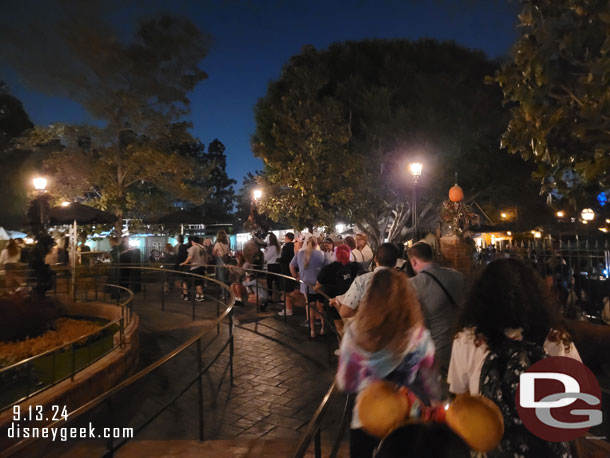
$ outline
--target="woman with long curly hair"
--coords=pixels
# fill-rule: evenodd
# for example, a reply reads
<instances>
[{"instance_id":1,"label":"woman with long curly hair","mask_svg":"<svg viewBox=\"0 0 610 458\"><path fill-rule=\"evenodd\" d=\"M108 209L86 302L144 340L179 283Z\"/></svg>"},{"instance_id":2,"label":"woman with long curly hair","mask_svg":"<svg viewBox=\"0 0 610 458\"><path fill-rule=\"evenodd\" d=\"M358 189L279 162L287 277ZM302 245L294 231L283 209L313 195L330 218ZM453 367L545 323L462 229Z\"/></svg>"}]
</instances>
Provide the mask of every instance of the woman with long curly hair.
<instances>
[{"instance_id":1,"label":"woman with long curly hair","mask_svg":"<svg viewBox=\"0 0 610 458\"><path fill-rule=\"evenodd\" d=\"M425 402L440 401L440 390L438 384L438 375L434 367L434 347L429 331L425 328L419 302L415 292L403 274L391 269L384 269L376 272L371 281L364 299L353 319L347 323L341 345L339 363L336 379L339 388L346 392L359 393L374 380L388 380L402 386L406 386ZM370 457L378 442L376 438L363 431L357 409L353 410L350 439L350 457Z\"/></svg>"},{"instance_id":2,"label":"woman with long curly hair","mask_svg":"<svg viewBox=\"0 0 610 458\"><path fill-rule=\"evenodd\" d=\"M558 318L558 313L550 298L550 292L539 275L521 261L514 259L501 259L489 263L471 287L458 321L458 331L453 342L448 378L449 389L453 393L483 394L498 404L505 418L505 433L501 443L495 451L490 452L487 456L570 456L565 444L545 442L530 434L523 426L516 412L515 396L520 374L537 361L548 356L566 356L580 361L580 357L573 343ZM548 447L556 447L551 451Z\"/></svg>"}]
</instances>

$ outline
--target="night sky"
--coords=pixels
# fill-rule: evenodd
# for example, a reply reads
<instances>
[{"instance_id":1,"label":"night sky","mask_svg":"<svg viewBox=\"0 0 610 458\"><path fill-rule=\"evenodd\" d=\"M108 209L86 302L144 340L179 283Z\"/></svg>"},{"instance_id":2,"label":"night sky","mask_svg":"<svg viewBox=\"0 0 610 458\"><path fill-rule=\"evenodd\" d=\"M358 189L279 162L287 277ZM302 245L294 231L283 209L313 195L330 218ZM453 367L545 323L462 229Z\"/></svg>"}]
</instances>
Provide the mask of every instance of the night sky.
<instances>
[{"instance_id":1,"label":"night sky","mask_svg":"<svg viewBox=\"0 0 610 458\"><path fill-rule=\"evenodd\" d=\"M482 50L490 57L505 56L516 37L515 27L518 2L499 0L436 0L320 1L226 1L170 2L149 2L122 11L115 21L127 35L138 16L162 10L186 15L204 31L212 35L212 44L209 54L200 64L210 77L201 83L191 95L193 134L207 144L216 137L227 146L227 173L241 185L242 177L248 172L262 168L262 162L252 156L249 140L255 128L253 110L256 100L265 94L268 82L278 77L283 63L308 43L321 50L336 41L372 38L435 38L441 40L453 40L464 46ZM0 65L0 79L7 82L11 91L21 100L34 123L44 125L54 122L80 123L93 121L81 107L70 100L48 97L23 87L15 73Z\"/></svg>"}]
</instances>

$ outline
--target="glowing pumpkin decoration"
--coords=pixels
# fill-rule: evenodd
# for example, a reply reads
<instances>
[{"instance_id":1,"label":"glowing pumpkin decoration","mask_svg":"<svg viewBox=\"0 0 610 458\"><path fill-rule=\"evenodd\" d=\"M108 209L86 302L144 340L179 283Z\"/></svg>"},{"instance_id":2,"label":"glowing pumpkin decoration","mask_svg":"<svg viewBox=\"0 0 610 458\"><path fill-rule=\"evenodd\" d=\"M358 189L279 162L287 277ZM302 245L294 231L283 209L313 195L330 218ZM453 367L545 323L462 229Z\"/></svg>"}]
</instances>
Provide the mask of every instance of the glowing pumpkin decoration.
<instances>
[{"instance_id":1,"label":"glowing pumpkin decoration","mask_svg":"<svg viewBox=\"0 0 610 458\"><path fill-rule=\"evenodd\" d=\"M461 202L464 198L464 194L462 188L458 185L456 184L450 188L449 193L449 199L453 202Z\"/></svg>"}]
</instances>

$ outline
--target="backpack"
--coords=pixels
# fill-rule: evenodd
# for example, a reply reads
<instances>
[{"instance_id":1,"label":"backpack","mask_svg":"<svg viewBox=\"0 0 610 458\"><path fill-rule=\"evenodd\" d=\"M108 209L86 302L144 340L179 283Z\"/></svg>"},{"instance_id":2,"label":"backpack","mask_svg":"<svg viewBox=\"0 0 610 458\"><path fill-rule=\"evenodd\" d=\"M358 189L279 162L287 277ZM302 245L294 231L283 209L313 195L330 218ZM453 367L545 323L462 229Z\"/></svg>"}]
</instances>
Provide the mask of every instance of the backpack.
<instances>
[{"instance_id":1,"label":"backpack","mask_svg":"<svg viewBox=\"0 0 610 458\"><path fill-rule=\"evenodd\" d=\"M335 295L341 295L346 293L356 277L356 274L349 264L345 265L346 266L341 265L337 270L335 277Z\"/></svg>"},{"instance_id":2,"label":"backpack","mask_svg":"<svg viewBox=\"0 0 610 458\"><path fill-rule=\"evenodd\" d=\"M489 353L485 360L481 371L480 382L480 393L496 403L503 415L505 431L501 441L497 448L487 453L488 458L512 457L510 458L553 457L568 458L572 456L570 452L569 444L565 442L550 442L542 440L528 431L523 424L518 414L515 402L515 397L521 373L525 372L531 365L546 357L544 349L541 345L525 341L518 341L507 338L500 348Z\"/></svg>"}]
</instances>

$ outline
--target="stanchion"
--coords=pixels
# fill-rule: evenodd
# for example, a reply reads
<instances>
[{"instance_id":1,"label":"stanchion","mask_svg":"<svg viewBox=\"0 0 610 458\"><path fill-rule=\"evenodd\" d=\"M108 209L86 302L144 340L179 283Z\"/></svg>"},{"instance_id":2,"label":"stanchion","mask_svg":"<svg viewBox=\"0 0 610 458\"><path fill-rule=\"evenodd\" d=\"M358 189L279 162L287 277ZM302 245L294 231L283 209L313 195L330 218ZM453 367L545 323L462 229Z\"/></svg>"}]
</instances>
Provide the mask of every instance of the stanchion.
<instances>
[{"instance_id":1,"label":"stanchion","mask_svg":"<svg viewBox=\"0 0 610 458\"><path fill-rule=\"evenodd\" d=\"M233 370L234 345L234 321L233 317L234 309L232 309L229 314L229 339L230 343L229 345L230 353L229 357L230 361L229 360L230 368L230 385L233 386L233 381L234 377Z\"/></svg>"},{"instance_id":2,"label":"stanchion","mask_svg":"<svg viewBox=\"0 0 610 458\"><path fill-rule=\"evenodd\" d=\"M202 378L201 343L201 339L197 339L197 348L196 353L197 357L198 383L198 402L199 424L199 437L200 441L204 441L204 422L203 401L204 403L203 394Z\"/></svg>"}]
</instances>

